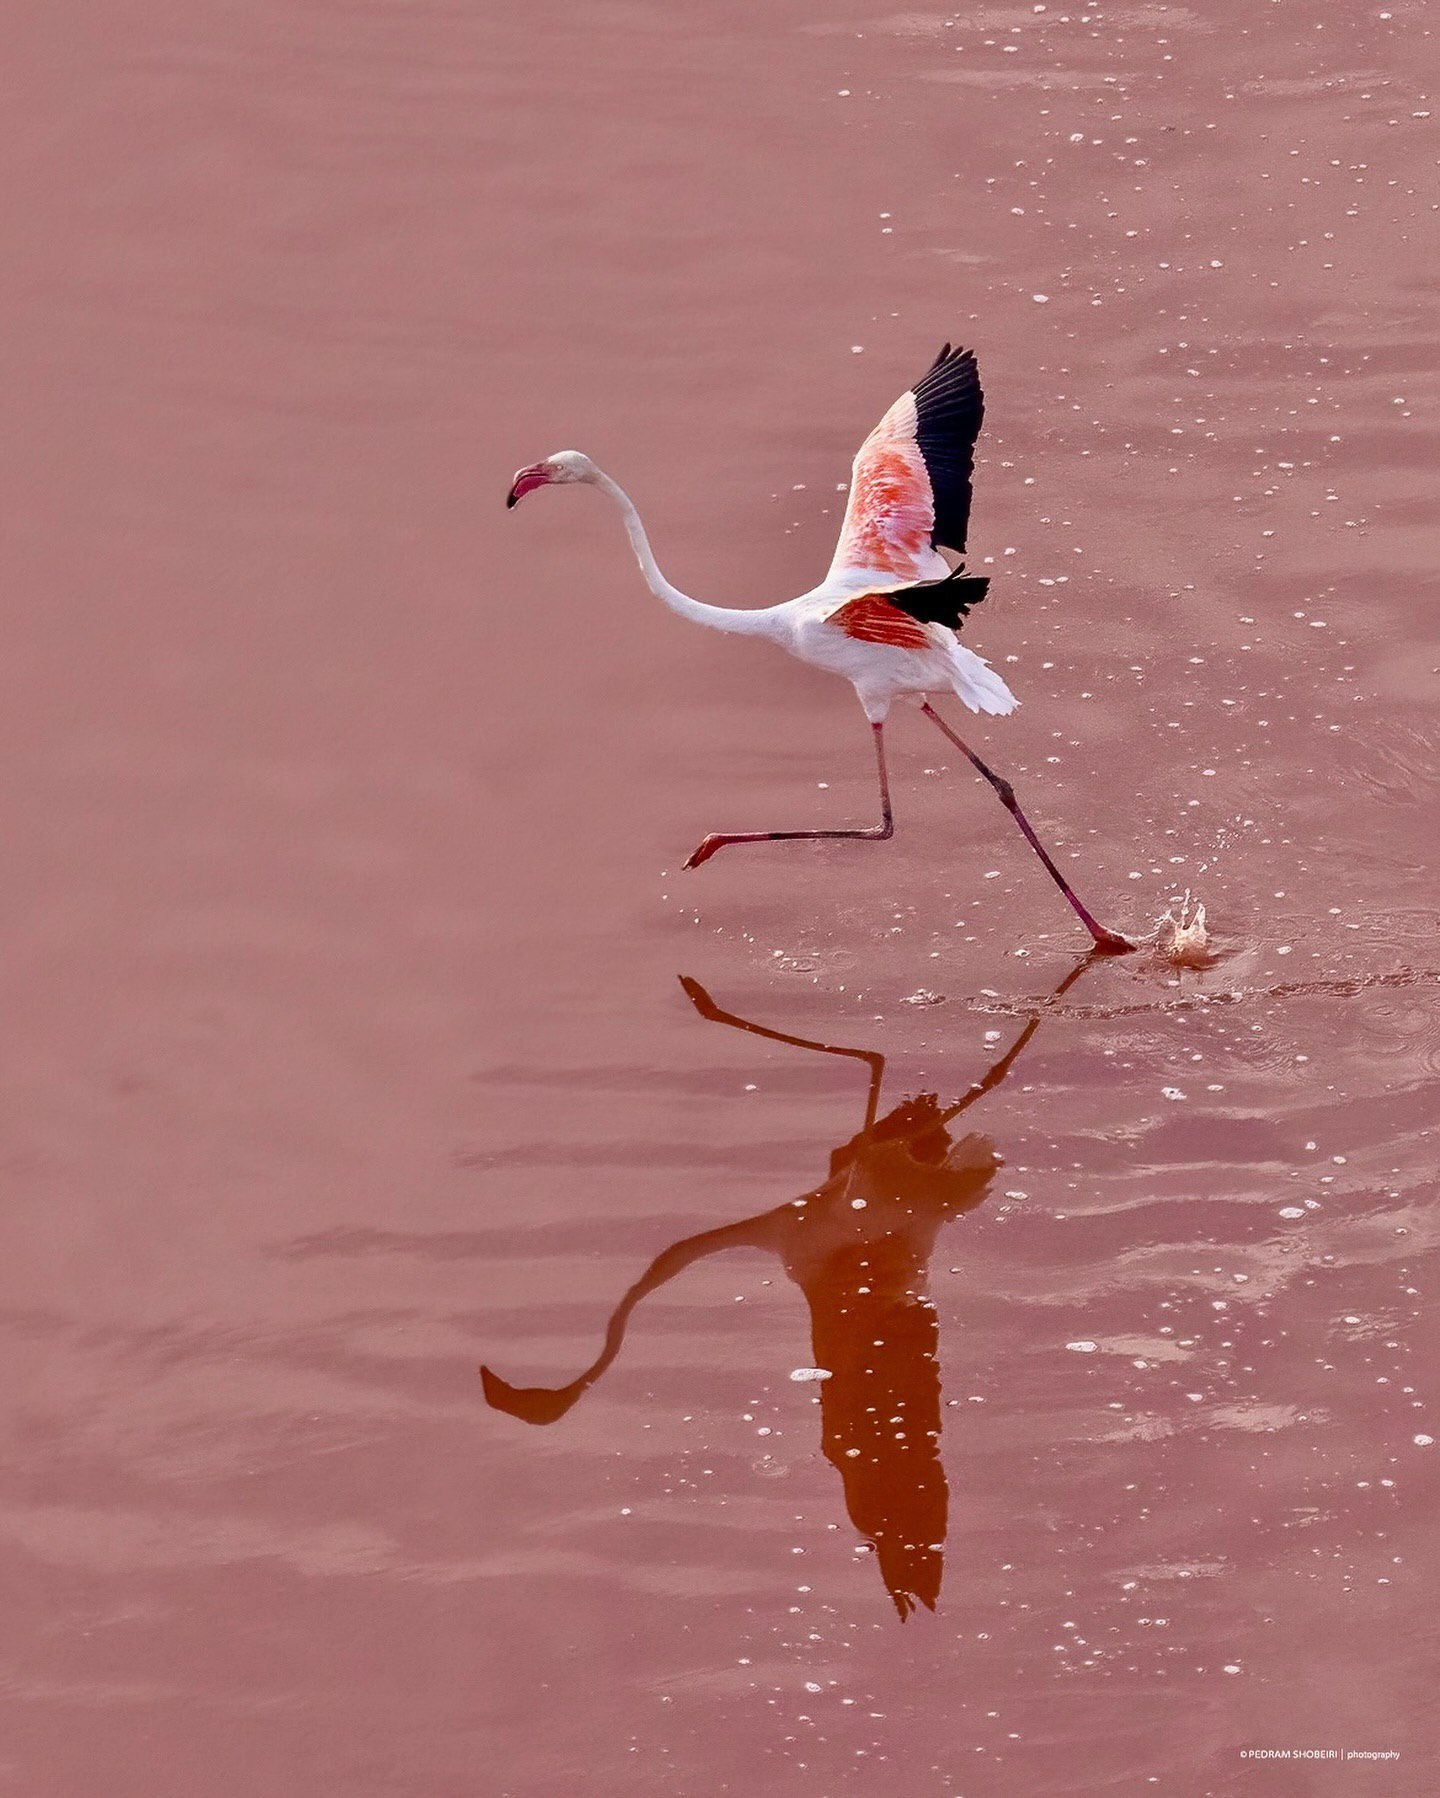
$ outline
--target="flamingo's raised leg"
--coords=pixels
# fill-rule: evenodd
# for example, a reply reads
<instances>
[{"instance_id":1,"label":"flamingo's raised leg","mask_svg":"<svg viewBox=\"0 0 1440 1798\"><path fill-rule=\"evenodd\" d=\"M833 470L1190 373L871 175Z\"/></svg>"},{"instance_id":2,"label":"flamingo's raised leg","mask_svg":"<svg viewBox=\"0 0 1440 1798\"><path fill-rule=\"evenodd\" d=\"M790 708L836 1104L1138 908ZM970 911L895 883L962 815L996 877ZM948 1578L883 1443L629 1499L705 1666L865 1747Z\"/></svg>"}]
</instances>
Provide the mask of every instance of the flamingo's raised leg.
<instances>
[{"instance_id":1,"label":"flamingo's raised leg","mask_svg":"<svg viewBox=\"0 0 1440 1798\"><path fill-rule=\"evenodd\" d=\"M720 849L731 844L779 841L844 839L872 841L886 840L895 834L884 749L882 722L871 722L877 760L883 820L878 826L860 829L834 829L714 833L706 836L684 864L685 869L698 867Z\"/></svg>"}]
</instances>

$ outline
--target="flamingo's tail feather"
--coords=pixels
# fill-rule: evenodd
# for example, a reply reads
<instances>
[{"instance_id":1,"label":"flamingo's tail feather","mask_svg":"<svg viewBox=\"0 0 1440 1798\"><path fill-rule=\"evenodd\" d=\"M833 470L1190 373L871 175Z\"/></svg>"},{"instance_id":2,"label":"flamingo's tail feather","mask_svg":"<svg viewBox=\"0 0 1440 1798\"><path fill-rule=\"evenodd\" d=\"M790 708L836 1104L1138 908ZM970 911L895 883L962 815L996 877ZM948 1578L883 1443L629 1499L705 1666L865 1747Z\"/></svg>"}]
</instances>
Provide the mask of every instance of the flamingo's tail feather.
<instances>
[{"instance_id":1,"label":"flamingo's tail feather","mask_svg":"<svg viewBox=\"0 0 1440 1798\"><path fill-rule=\"evenodd\" d=\"M989 715L1007 715L1015 710L1019 703L1004 681L982 657L957 643L952 661L952 686L956 694L970 710Z\"/></svg>"}]
</instances>

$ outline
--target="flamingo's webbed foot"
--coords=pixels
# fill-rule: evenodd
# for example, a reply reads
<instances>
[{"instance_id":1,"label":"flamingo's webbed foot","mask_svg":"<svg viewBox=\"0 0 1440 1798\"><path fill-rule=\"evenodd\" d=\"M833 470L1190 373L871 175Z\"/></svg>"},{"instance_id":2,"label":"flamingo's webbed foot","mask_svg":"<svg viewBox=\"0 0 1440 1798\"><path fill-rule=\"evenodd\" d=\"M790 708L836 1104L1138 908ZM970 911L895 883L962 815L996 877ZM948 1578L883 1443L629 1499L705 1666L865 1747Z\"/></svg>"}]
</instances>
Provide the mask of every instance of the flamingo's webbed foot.
<instances>
[{"instance_id":1,"label":"flamingo's webbed foot","mask_svg":"<svg viewBox=\"0 0 1440 1798\"><path fill-rule=\"evenodd\" d=\"M722 834L712 833L704 838L683 865L685 871L699 867L732 839Z\"/></svg>"}]
</instances>

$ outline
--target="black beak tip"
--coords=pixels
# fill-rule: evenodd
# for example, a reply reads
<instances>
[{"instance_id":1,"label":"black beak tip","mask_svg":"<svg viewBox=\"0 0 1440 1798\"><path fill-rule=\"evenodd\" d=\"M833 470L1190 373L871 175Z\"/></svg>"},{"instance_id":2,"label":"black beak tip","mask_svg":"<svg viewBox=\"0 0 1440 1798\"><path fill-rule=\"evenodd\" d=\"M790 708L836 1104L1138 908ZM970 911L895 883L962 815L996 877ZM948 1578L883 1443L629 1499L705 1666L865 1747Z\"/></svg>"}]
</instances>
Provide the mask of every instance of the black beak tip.
<instances>
[{"instance_id":1,"label":"black beak tip","mask_svg":"<svg viewBox=\"0 0 1440 1798\"><path fill-rule=\"evenodd\" d=\"M505 503L507 509L513 509L517 503L517 496L512 489L507 496Z\"/></svg>"}]
</instances>

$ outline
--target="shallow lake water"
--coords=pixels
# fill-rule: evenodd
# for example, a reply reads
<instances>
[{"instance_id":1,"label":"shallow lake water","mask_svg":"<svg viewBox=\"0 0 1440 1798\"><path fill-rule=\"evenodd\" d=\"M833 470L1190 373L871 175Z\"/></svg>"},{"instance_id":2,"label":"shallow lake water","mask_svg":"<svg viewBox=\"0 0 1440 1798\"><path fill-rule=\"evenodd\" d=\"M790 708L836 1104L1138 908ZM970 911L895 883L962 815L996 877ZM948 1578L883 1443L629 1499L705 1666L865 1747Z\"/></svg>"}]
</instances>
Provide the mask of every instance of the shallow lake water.
<instances>
[{"instance_id":1,"label":"shallow lake water","mask_svg":"<svg viewBox=\"0 0 1440 1798\"><path fill-rule=\"evenodd\" d=\"M5 1708L0 1786L37 1798L489 1794L1422 1794L1436 1791L1437 1021L1434 40L1421 5L988 5L959 16L863 5L330 3L36 9L12 27L5 114L0 711L7 1227L0 1329L14 1407L0 1494ZM682 624L643 591L614 516L587 490L501 505L513 468L567 445L589 451L635 494L669 576L704 599L767 604L809 587L828 562L855 445L946 338L975 343L987 391L970 559L994 584L965 631L1023 700L1012 719L969 721L1093 910L1139 934L1190 894L1206 905L1214 960L1181 970L1153 951L1099 963L993 797L918 714L894 718L894 841L738 848L682 873L706 831L872 822L868 733L849 689L774 652ZM1334 1751L1334 1761L1243 1758L1254 1749Z\"/></svg>"}]
</instances>

